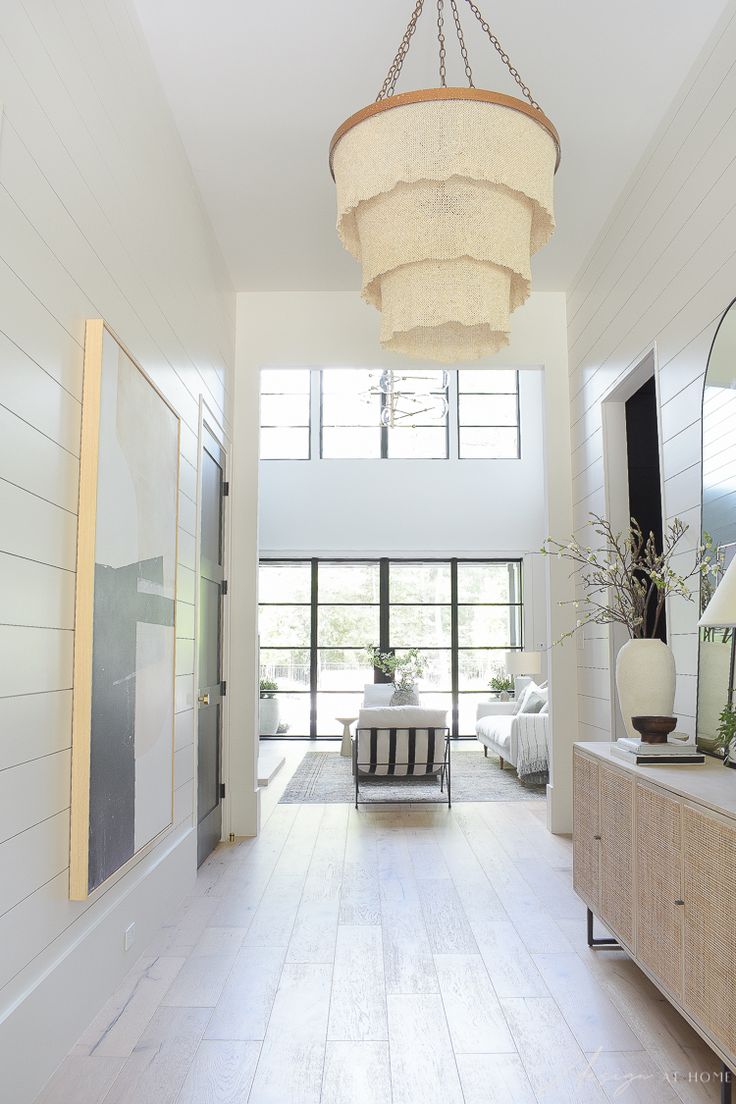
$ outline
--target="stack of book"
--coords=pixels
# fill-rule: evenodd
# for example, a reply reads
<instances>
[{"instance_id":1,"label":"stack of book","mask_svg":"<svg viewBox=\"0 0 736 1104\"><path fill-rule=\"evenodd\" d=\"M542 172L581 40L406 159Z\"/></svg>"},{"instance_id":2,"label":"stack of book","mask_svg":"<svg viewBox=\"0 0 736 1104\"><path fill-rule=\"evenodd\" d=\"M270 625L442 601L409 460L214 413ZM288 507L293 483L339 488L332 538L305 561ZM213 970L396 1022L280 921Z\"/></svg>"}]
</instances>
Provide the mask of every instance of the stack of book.
<instances>
[{"instance_id":1,"label":"stack of book","mask_svg":"<svg viewBox=\"0 0 736 1104\"><path fill-rule=\"evenodd\" d=\"M613 743L611 749L613 754L631 763L642 765L701 764L705 762L705 757L694 744L684 742L671 736L666 743L646 743L638 739L622 738Z\"/></svg>"}]
</instances>

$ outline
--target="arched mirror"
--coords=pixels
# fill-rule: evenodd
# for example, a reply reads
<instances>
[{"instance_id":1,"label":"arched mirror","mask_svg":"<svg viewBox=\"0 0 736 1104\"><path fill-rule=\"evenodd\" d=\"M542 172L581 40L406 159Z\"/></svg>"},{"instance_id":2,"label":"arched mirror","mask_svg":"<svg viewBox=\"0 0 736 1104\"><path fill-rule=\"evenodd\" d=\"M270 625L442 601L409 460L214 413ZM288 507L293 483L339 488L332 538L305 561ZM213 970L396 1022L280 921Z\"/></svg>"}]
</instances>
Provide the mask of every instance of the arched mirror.
<instances>
[{"instance_id":1,"label":"arched mirror","mask_svg":"<svg viewBox=\"0 0 736 1104\"><path fill-rule=\"evenodd\" d=\"M703 442L702 459L702 531L704 540L708 535L720 554L722 566L702 580L700 600L701 614L706 609L732 560L736 557L736 300L724 315L712 345L705 376L702 417ZM697 742L703 751L723 756L723 710L734 706L734 684L736 660L736 630L730 627L700 627L697 722Z\"/></svg>"}]
</instances>

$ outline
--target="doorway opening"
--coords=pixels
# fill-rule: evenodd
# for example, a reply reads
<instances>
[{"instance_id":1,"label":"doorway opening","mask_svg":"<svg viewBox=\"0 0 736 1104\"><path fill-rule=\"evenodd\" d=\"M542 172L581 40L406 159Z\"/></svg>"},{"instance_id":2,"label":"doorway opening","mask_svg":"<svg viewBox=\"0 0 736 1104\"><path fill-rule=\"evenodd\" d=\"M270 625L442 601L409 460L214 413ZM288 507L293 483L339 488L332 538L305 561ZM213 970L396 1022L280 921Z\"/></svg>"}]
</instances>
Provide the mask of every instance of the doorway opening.
<instances>
[{"instance_id":1,"label":"doorway opening","mask_svg":"<svg viewBox=\"0 0 736 1104\"><path fill-rule=\"evenodd\" d=\"M606 515L616 533L627 531L632 517L638 521L645 535L653 531L658 549L662 547L663 525L661 473L661 443L655 357L653 348L646 355L603 401L603 448ZM612 625L609 632L610 699L612 703L612 737L617 739L626 734L617 699L615 684L615 662L618 652L628 638L623 626ZM666 640L666 621L661 617L657 633L658 638Z\"/></svg>"},{"instance_id":2,"label":"doorway opening","mask_svg":"<svg viewBox=\"0 0 736 1104\"><path fill-rule=\"evenodd\" d=\"M200 464L201 498L198 551L198 614L199 620L197 672L197 861L199 866L222 839L222 807L225 791L223 780L223 710L226 685L223 679L223 600L226 593L225 570L225 498L227 494L225 449L204 422L201 428L201 451Z\"/></svg>"},{"instance_id":3,"label":"doorway opening","mask_svg":"<svg viewBox=\"0 0 736 1104\"><path fill-rule=\"evenodd\" d=\"M653 533L657 551L662 552L663 526L660 464L660 448L655 379L653 374L625 401L625 410L629 512L631 517L637 520L646 538ZM648 612L647 636L653 636L667 643L666 610L662 609L660 619L654 625L655 611L653 607Z\"/></svg>"}]
</instances>

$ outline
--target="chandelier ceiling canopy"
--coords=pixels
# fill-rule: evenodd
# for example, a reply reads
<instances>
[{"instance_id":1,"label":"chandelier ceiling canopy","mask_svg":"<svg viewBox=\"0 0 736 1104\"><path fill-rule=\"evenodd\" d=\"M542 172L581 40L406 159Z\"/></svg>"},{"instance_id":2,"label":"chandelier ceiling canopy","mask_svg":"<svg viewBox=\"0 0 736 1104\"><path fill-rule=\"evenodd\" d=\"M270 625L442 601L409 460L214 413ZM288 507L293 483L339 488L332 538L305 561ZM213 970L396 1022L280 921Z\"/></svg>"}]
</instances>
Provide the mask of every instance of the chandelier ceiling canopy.
<instances>
[{"instance_id":1,"label":"chandelier ceiling canopy","mask_svg":"<svg viewBox=\"0 0 736 1104\"><path fill-rule=\"evenodd\" d=\"M418 0L403 38L375 102L348 118L336 131L330 147L330 166L337 187L338 233L345 247L362 265L362 297L382 313L381 345L406 356L448 363L465 362L493 355L509 341L510 313L525 301L531 289L530 257L548 241L554 231L553 180L560 158L560 139L472 0L465 0L522 92L524 100L475 87L461 26L458 0L448 0L469 87L446 86L445 2L437 0L440 87L395 94L395 88L425 0Z\"/></svg>"}]
</instances>

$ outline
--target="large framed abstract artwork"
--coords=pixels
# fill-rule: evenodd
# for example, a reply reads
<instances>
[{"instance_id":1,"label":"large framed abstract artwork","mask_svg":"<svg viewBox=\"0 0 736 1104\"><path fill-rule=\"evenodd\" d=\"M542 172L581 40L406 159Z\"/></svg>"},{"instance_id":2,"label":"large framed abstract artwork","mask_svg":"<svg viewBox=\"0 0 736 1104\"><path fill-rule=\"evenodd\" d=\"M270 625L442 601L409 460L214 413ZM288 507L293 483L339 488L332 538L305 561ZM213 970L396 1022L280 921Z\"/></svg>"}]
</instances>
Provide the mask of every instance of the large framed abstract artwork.
<instances>
[{"instance_id":1,"label":"large framed abstract artwork","mask_svg":"<svg viewBox=\"0 0 736 1104\"><path fill-rule=\"evenodd\" d=\"M81 438L73 703L70 898L85 899L171 828L173 820L173 778L178 487L180 421L174 410L102 320L91 320L86 323Z\"/></svg>"}]
</instances>

